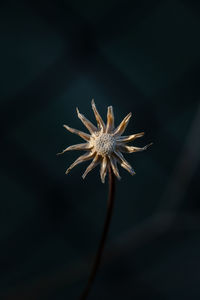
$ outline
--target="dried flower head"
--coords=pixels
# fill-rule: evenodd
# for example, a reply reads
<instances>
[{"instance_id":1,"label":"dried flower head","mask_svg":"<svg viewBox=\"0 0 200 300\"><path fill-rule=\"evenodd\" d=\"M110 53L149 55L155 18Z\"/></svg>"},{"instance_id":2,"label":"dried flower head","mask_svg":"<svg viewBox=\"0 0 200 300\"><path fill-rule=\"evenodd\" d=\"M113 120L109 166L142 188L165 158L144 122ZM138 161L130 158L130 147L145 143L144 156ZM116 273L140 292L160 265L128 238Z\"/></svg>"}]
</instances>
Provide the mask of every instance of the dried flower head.
<instances>
[{"instance_id":1,"label":"dried flower head","mask_svg":"<svg viewBox=\"0 0 200 300\"><path fill-rule=\"evenodd\" d=\"M114 118L113 109L110 105L107 110L107 124L105 124L97 110L93 99L92 102L92 107L97 123L97 127L95 126L81 114L77 107L77 113L78 117L82 122L88 130L90 134L85 133L81 131L71 128L67 125L63 125L66 129L72 133L76 134L86 141L86 143L79 144L71 146L67 148L60 153L58 155L70 150L83 150L87 152L78 158L71 166L67 169L66 174L68 174L72 168L81 163L88 160L93 160L87 168L82 176L83 180L89 172L99 164L101 164L100 173L102 183L104 183L107 172L108 167L110 165L114 173L119 180L120 178L117 163L118 163L132 175L136 174L135 173L130 164L126 160L122 154L122 152L127 153L131 153L146 150L152 143L145 146L141 148L137 147L129 146L126 144L144 135L144 132L139 133L126 136L122 136L126 128L131 117L131 113L128 114L122 121L117 128L114 128Z\"/></svg>"}]
</instances>

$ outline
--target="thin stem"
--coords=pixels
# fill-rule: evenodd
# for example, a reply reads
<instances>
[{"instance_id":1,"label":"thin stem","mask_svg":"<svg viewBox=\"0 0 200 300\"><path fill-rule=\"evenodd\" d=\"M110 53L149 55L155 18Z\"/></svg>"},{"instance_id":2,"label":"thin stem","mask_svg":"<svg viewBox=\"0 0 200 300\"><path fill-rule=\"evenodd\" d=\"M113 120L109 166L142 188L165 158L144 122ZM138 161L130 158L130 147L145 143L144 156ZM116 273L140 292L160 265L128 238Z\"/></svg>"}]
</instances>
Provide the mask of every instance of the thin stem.
<instances>
[{"instance_id":1,"label":"thin stem","mask_svg":"<svg viewBox=\"0 0 200 300\"><path fill-rule=\"evenodd\" d=\"M109 186L108 203L106 216L102 234L101 238L97 252L88 281L87 285L80 298L80 300L84 300L88 298L87 297L89 293L93 283L100 264L105 244L105 243L109 229L113 210L114 203L115 185L115 180L113 172L110 166L109 167Z\"/></svg>"}]
</instances>

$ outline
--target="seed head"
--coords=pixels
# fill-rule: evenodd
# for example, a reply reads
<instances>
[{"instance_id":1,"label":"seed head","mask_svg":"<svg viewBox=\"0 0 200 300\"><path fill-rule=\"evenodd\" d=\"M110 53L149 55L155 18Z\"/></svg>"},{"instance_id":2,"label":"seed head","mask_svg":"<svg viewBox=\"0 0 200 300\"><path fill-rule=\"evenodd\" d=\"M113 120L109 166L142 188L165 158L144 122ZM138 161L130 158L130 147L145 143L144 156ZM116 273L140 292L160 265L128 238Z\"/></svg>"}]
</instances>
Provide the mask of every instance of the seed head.
<instances>
[{"instance_id":1,"label":"seed head","mask_svg":"<svg viewBox=\"0 0 200 300\"><path fill-rule=\"evenodd\" d=\"M67 125L63 125L67 130L73 133L78 135L87 142L71 146L67 148L58 154L62 154L67 151L72 150L83 150L87 152L78 158L71 166L67 169L66 174L68 174L72 168L81 163L88 160L93 160L87 168L82 176L83 180L89 172L99 164L101 165L100 172L101 179L104 184L105 179L109 165L111 166L112 170L118 179L120 179L120 177L117 165L118 163L132 175L136 174L135 173L130 164L127 162L122 153L130 153L142 151L147 149L152 143L149 144L141 148L137 147L129 146L126 144L144 135L144 132L139 133L126 136L122 136L126 128L131 117L131 113L128 114L122 121L117 128L114 128L114 117L113 110L112 106L109 106L107 112L107 121L106 126L97 110L93 99L92 101L92 107L97 123L97 127L94 125L81 114L77 107L77 113L78 117L86 127L90 133L90 134L85 133L81 131L71 128Z\"/></svg>"},{"instance_id":2,"label":"seed head","mask_svg":"<svg viewBox=\"0 0 200 300\"><path fill-rule=\"evenodd\" d=\"M96 134L95 134L93 139L91 139L91 144L96 151L97 154L103 156L107 155L107 156L114 152L115 148L115 139L112 134L110 134L101 132Z\"/></svg>"}]
</instances>

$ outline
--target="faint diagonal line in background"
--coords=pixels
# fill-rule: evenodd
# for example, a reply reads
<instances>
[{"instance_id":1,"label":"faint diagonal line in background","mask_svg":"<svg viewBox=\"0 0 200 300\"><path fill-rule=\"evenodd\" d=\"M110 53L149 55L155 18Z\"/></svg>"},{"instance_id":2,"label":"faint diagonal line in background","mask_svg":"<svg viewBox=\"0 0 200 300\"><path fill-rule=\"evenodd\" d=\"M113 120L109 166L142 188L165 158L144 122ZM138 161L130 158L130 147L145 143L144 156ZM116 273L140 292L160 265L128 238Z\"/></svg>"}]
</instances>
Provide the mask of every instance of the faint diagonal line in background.
<instances>
[{"instance_id":1,"label":"faint diagonal line in background","mask_svg":"<svg viewBox=\"0 0 200 300\"><path fill-rule=\"evenodd\" d=\"M187 137L181 153L175 166L174 171L167 185L167 187L158 207L157 208L157 212L159 213L163 211L169 210L175 212L180 205L182 201L192 179L195 173L199 166L200 158L200 105L199 105L195 116L193 120Z\"/></svg>"},{"instance_id":2,"label":"faint diagonal line in background","mask_svg":"<svg viewBox=\"0 0 200 300\"><path fill-rule=\"evenodd\" d=\"M178 212L177 210L181 203L186 193L190 183L195 173L199 167L200 157L200 105L198 105L197 110L191 125L190 129L186 138L184 146L182 152L178 158L176 165L175 163L174 171L168 183L165 191L159 203L162 203L157 207L156 211L153 215L137 226L129 231L127 234L125 232L126 239L122 239L119 243L122 253L125 245L130 248L134 247L138 247L138 242L136 241L136 237L139 242L139 244L148 242L149 238L153 239L164 234L171 226L176 221ZM148 228L154 228L149 236ZM140 233L141 229L143 233L142 237ZM196 221L195 215L193 220ZM147 230L143 230L144 227Z\"/></svg>"}]
</instances>

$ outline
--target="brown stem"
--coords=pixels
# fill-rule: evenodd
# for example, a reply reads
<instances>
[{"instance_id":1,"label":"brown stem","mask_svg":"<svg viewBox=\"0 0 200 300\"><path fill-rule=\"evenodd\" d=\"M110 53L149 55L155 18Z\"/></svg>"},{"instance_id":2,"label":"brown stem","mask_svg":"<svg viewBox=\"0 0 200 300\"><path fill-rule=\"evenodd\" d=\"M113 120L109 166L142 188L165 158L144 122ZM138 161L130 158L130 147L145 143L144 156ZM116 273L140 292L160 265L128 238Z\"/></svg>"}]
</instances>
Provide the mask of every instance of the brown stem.
<instances>
[{"instance_id":1,"label":"brown stem","mask_svg":"<svg viewBox=\"0 0 200 300\"><path fill-rule=\"evenodd\" d=\"M102 255L104 249L105 243L109 228L113 209L114 202L115 186L115 180L113 172L110 166L109 167L109 188L108 201L107 212L104 225L102 234L101 238L97 252L88 281L87 285L80 298L80 300L84 300L88 298L87 297L89 293L96 275L97 271L99 267Z\"/></svg>"}]
</instances>

